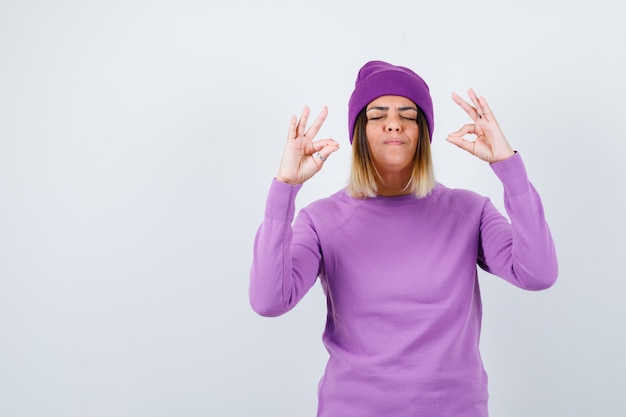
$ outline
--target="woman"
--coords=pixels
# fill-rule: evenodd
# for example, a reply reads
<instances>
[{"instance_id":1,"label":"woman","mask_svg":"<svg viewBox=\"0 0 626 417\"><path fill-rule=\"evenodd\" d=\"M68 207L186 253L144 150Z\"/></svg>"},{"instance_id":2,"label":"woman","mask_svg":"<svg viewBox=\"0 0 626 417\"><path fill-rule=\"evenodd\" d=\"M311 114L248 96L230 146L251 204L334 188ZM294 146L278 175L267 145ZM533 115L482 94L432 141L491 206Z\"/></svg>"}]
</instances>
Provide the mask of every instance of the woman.
<instances>
[{"instance_id":1,"label":"woman","mask_svg":"<svg viewBox=\"0 0 626 417\"><path fill-rule=\"evenodd\" d=\"M264 220L256 236L250 284L250 301L260 315L275 316L291 310L319 278L327 298L328 312L323 341L330 357L319 387L318 416L365 417L428 416L480 417L488 415L487 379L478 350L482 312L476 265L526 290L539 290L551 287L557 276L556 253L538 194L529 182L521 157L509 146L486 100L469 90L472 105L453 93L453 99L474 121L448 136L447 140L489 163L504 187L505 206L510 222L486 198L469 191L450 189L434 180L430 150L434 123L432 101L427 84L410 69L373 60L360 69L349 104L349 129L353 152L352 169L348 187L301 210L294 222L296 195L302 184L322 168L327 158L339 148L333 139L313 141L328 112L325 108L307 130L309 111L306 106L299 120L292 116L282 163L268 195ZM476 135L472 142L465 135Z\"/></svg>"}]
</instances>

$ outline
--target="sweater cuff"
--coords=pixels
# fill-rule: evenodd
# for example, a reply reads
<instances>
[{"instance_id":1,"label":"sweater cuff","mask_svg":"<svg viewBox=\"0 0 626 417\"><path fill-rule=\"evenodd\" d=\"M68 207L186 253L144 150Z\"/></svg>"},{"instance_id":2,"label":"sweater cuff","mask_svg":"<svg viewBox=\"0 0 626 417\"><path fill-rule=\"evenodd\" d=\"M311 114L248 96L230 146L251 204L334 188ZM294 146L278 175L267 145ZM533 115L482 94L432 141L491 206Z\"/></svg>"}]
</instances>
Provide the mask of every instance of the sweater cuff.
<instances>
[{"instance_id":1,"label":"sweater cuff","mask_svg":"<svg viewBox=\"0 0 626 417\"><path fill-rule=\"evenodd\" d=\"M529 187L529 181L523 161L520 154L516 151L514 155L504 160L490 164L491 168L501 181L507 194L512 197L522 194L528 191Z\"/></svg>"},{"instance_id":2,"label":"sweater cuff","mask_svg":"<svg viewBox=\"0 0 626 417\"><path fill-rule=\"evenodd\" d=\"M271 184L266 203L265 216L275 219L280 220L292 221L295 213L295 202L296 196L303 184L291 185L274 179Z\"/></svg>"}]
</instances>

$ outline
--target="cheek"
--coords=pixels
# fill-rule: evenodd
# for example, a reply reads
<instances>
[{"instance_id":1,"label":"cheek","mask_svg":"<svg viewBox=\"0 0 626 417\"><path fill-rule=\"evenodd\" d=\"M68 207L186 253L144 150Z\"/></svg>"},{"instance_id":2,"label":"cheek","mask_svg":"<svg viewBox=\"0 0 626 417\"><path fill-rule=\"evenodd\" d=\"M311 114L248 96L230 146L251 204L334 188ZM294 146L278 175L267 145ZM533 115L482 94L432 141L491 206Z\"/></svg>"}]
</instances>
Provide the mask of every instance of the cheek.
<instances>
[{"instance_id":1,"label":"cheek","mask_svg":"<svg viewBox=\"0 0 626 417\"><path fill-rule=\"evenodd\" d=\"M366 140L371 148L376 142L375 140L377 137L378 136L374 130L370 128L366 128L365 132Z\"/></svg>"},{"instance_id":2,"label":"cheek","mask_svg":"<svg viewBox=\"0 0 626 417\"><path fill-rule=\"evenodd\" d=\"M370 138L371 138L375 137L375 133L379 130L376 127L376 125L372 123L368 123L365 128L365 133L368 140L369 142Z\"/></svg>"}]
</instances>

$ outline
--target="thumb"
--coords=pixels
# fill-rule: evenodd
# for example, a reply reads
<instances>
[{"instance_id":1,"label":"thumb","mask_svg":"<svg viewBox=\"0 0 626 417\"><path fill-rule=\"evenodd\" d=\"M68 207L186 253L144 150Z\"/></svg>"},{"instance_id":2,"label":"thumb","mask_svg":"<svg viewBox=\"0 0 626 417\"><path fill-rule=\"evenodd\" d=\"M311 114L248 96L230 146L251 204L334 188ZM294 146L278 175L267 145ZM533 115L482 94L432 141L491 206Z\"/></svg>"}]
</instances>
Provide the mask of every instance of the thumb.
<instances>
[{"instance_id":1,"label":"thumb","mask_svg":"<svg viewBox=\"0 0 626 417\"><path fill-rule=\"evenodd\" d=\"M475 142L471 141L469 141L460 136L458 136L451 134L445 140L453 144L462 149L463 149L472 154L474 154L475 144Z\"/></svg>"}]
</instances>

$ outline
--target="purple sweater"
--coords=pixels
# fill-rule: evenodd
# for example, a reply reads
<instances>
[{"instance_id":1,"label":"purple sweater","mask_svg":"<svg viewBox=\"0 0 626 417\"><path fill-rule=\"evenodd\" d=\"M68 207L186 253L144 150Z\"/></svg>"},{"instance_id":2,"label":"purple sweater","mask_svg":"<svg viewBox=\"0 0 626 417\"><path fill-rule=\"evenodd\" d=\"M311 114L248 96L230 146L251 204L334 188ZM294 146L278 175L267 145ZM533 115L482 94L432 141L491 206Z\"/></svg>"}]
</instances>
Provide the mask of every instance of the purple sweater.
<instances>
[{"instance_id":1,"label":"purple sweater","mask_svg":"<svg viewBox=\"0 0 626 417\"><path fill-rule=\"evenodd\" d=\"M466 417L487 417L487 378L479 352L479 342L482 312L476 265L521 288L534 291L548 288L555 282L557 274L556 254L539 196L529 181L520 154L491 165L504 187L505 207L511 222L498 212L489 199L469 191L451 189L439 184L428 197L419 200L412 195L355 199L342 190L301 210L294 222L295 198L300 187L273 181L268 195L264 220L256 236L250 283L250 300L254 311L265 316L276 316L291 310L319 278L327 299L328 313L323 342L330 355L319 389L318 416L322 417Z\"/></svg>"}]
</instances>

